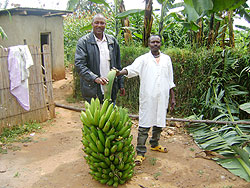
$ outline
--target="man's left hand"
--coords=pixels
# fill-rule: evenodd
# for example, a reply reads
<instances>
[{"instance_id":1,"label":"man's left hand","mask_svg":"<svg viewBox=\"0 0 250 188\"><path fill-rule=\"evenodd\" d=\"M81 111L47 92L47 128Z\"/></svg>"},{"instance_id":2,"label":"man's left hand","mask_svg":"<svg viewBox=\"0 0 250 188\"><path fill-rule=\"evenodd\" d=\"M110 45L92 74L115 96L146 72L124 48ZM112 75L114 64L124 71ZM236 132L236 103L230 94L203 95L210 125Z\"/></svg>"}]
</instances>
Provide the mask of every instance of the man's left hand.
<instances>
[{"instance_id":1,"label":"man's left hand","mask_svg":"<svg viewBox=\"0 0 250 188\"><path fill-rule=\"evenodd\" d=\"M171 105L170 110L172 113L174 109L176 104L175 100L171 100Z\"/></svg>"},{"instance_id":2,"label":"man's left hand","mask_svg":"<svg viewBox=\"0 0 250 188\"><path fill-rule=\"evenodd\" d=\"M124 88L120 88L120 96L125 96L125 89Z\"/></svg>"}]
</instances>

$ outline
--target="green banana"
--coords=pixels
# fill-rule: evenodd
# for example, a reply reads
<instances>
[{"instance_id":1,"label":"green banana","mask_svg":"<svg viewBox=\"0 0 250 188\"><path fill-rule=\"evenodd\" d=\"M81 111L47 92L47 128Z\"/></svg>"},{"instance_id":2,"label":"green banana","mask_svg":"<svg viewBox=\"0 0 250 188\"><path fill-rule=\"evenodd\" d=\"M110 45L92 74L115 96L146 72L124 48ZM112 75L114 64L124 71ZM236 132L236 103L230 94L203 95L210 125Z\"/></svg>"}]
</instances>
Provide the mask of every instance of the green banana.
<instances>
[{"instance_id":1,"label":"green banana","mask_svg":"<svg viewBox=\"0 0 250 188\"><path fill-rule=\"evenodd\" d=\"M100 162L100 166L103 168L108 168L108 165L104 162Z\"/></svg>"},{"instance_id":2,"label":"green banana","mask_svg":"<svg viewBox=\"0 0 250 188\"><path fill-rule=\"evenodd\" d=\"M124 143L120 141L118 144L117 148L117 152L121 151L123 147Z\"/></svg>"},{"instance_id":3,"label":"green banana","mask_svg":"<svg viewBox=\"0 0 250 188\"><path fill-rule=\"evenodd\" d=\"M96 108L95 103L96 105L95 100L96 99L92 98L91 99L90 107L89 108L92 115L93 117L94 115L94 113Z\"/></svg>"},{"instance_id":4,"label":"green banana","mask_svg":"<svg viewBox=\"0 0 250 188\"><path fill-rule=\"evenodd\" d=\"M104 179L100 179L99 181L101 184L105 184L110 180L105 178Z\"/></svg>"},{"instance_id":5,"label":"green banana","mask_svg":"<svg viewBox=\"0 0 250 188\"><path fill-rule=\"evenodd\" d=\"M90 109L87 109L86 111L86 115L88 119L91 124L94 124L94 119L92 114L91 113Z\"/></svg>"},{"instance_id":6,"label":"green banana","mask_svg":"<svg viewBox=\"0 0 250 188\"><path fill-rule=\"evenodd\" d=\"M118 181L116 181L113 183L113 187L118 187Z\"/></svg>"},{"instance_id":7,"label":"green banana","mask_svg":"<svg viewBox=\"0 0 250 188\"><path fill-rule=\"evenodd\" d=\"M105 114L105 120L107 121L109 118L113 110L113 103L110 103Z\"/></svg>"},{"instance_id":8,"label":"green banana","mask_svg":"<svg viewBox=\"0 0 250 188\"><path fill-rule=\"evenodd\" d=\"M104 146L105 144L105 138L103 134L102 130L98 129L98 131L97 131L99 139Z\"/></svg>"},{"instance_id":9,"label":"green banana","mask_svg":"<svg viewBox=\"0 0 250 188\"><path fill-rule=\"evenodd\" d=\"M106 184L110 186L113 184L114 180L111 178Z\"/></svg>"},{"instance_id":10,"label":"green banana","mask_svg":"<svg viewBox=\"0 0 250 188\"><path fill-rule=\"evenodd\" d=\"M87 140L86 139L82 139L82 142L85 147L88 147L89 145Z\"/></svg>"},{"instance_id":11,"label":"green banana","mask_svg":"<svg viewBox=\"0 0 250 188\"><path fill-rule=\"evenodd\" d=\"M109 131L111 123L110 125L110 121L107 121L104 126L102 130L103 130L103 132L107 133Z\"/></svg>"},{"instance_id":12,"label":"green banana","mask_svg":"<svg viewBox=\"0 0 250 188\"><path fill-rule=\"evenodd\" d=\"M97 138L95 134L92 132L91 131L90 135L92 139L95 143L97 142Z\"/></svg>"},{"instance_id":13,"label":"green banana","mask_svg":"<svg viewBox=\"0 0 250 188\"><path fill-rule=\"evenodd\" d=\"M110 150L111 153L115 153L117 150L117 145L116 145L112 146L112 148Z\"/></svg>"},{"instance_id":14,"label":"green banana","mask_svg":"<svg viewBox=\"0 0 250 188\"><path fill-rule=\"evenodd\" d=\"M100 112L100 116L103 116L107 110L109 103L109 101L108 100L104 100L104 101L101 108Z\"/></svg>"},{"instance_id":15,"label":"green banana","mask_svg":"<svg viewBox=\"0 0 250 188\"><path fill-rule=\"evenodd\" d=\"M81 111L81 113L80 118L84 125L88 126L92 124L91 123L88 118L85 112L83 111Z\"/></svg>"},{"instance_id":16,"label":"green banana","mask_svg":"<svg viewBox=\"0 0 250 188\"><path fill-rule=\"evenodd\" d=\"M90 143L89 146L94 152L99 152L98 149L94 144Z\"/></svg>"},{"instance_id":17,"label":"green banana","mask_svg":"<svg viewBox=\"0 0 250 188\"><path fill-rule=\"evenodd\" d=\"M105 117L103 114L100 119L98 127L101 129L103 128L106 122Z\"/></svg>"},{"instance_id":18,"label":"green banana","mask_svg":"<svg viewBox=\"0 0 250 188\"><path fill-rule=\"evenodd\" d=\"M110 138L108 137L105 142L105 148L110 148L111 144L110 142L111 142Z\"/></svg>"},{"instance_id":19,"label":"green banana","mask_svg":"<svg viewBox=\"0 0 250 188\"><path fill-rule=\"evenodd\" d=\"M106 133L107 136L110 136L114 134L115 132L115 128L112 127L109 131L109 132Z\"/></svg>"},{"instance_id":20,"label":"green banana","mask_svg":"<svg viewBox=\"0 0 250 188\"><path fill-rule=\"evenodd\" d=\"M121 111L117 110L116 115L116 117L113 123L113 126L116 127L117 127L118 123L119 125L120 117L120 112Z\"/></svg>"},{"instance_id":21,"label":"green banana","mask_svg":"<svg viewBox=\"0 0 250 188\"><path fill-rule=\"evenodd\" d=\"M105 148L104 150L104 154L107 158L108 157L110 153L109 148Z\"/></svg>"},{"instance_id":22,"label":"green banana","mask_svg":"<svg viewBox=\"0 0 250 188\"><path fill-rule=\"evenodd\" d=\"M113 110L110 115L108 121L110 121L112 123L116 117L117 110Z\"/></svg>"},{"instance_id":23,"label":"green banana","mask_svg":"<svg viewBox=\"0 0 250 188\"><path fill-rule=\"evenodd\" d=\"M84 104L85 109L87 109L91 106L90 105L86 100Z\"/></svg>"},{"instance_id":24,"label":"green banana","mask_svg":"<svg viewBox=\"0 0 250 188\"><path fill-rule=\"evenodd\" d=\"M98 108L96 111L95 109L94 116L94 124L95 126L99 126L99 117L100 111Z\"/></svg>"},{"instance_id":25,"label":"green banana","mask_svg":"<svg viewBox=\"0 0 250 188\"><path fill-rule=\"evenodd\" d=\"M100 111L100 101L98 97L97 97L95 101L95 105L96 109L99 109Z\"/></svg>"},{"instance_id":26,"label":"green banana","mask_svg":"<svg viewBox=\"0 0 250 188\"><path fill-rule=\"evenodd\" d=\"M104 151L104 147L99 139L98 141L97 139L97 147L99 152L103 153Z\"/></svg>"}]
</instances>

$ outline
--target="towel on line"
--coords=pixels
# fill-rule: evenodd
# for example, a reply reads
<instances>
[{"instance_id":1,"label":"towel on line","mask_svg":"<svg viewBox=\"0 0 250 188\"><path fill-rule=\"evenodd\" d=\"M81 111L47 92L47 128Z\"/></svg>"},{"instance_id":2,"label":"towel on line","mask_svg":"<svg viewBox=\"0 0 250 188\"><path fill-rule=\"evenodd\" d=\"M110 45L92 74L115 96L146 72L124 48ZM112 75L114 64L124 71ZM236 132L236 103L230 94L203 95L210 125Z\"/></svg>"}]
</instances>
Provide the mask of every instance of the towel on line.
<instances>
[{"instance_id":1,"label":"towel on line","mask_svg":"<svg viewBox=\"0 0 250 188\"><path fill-rule=\"evenodd\" d=\"M8 67L10 82L10 92L14 95L21 106L26 110L30 110L29 91L29 87L28 80L30 73L29 74L29 69L33 64L33 60L31 54L27 45L17 45L19 46L15 46L9 47L8 60Z\"/></svg>"}]
</instances>

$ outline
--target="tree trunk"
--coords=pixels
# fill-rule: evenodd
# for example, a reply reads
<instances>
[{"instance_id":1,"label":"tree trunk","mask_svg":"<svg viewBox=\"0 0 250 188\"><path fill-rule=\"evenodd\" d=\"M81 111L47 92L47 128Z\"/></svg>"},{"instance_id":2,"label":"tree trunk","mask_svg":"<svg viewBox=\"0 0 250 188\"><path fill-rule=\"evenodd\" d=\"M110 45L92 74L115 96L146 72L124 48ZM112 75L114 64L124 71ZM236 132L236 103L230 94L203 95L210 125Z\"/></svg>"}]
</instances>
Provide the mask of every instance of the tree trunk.
<instances>
[{"instance_id":1,"label":"tree trunk","mask_svg":"<svg viewBox=\"0 0 250 188\"><path fill-rule=\"evenodd\" d=\"M143 40L143 46L146 47L148 46L148 39L149 39L152 27L153 20L152 13L152 0L146 0L145 4L145 8L144 23Z\"/></svg>"},{"instance_id":2,"label":"tree trunk","mask_svg":"<svg viewBox=\"0 0 250 188\"><path fill-rule=\"evenodd\" d=\"M163 1L161 7L161 12L159 26L159 33L158 33L160 37L162 34L164 22L164 20L163 20L166 14L166 9L167 1Z\"/></svg>"},{"instance_id":3,"label":"tree trunk","mask_svg":"<svg viewBox=\"0 0 250 188\"><path fill-rule=\"evenodd\" d=\"M228 23L227 22L226 17L225 16L224 20L223 25L222 23L223 27L222 33L221 36L220 45L224 50L225 46L225 36L227 27L223 26Z\"/></svg>"},{"instance_id":4,"label":"tree trunk","mask_svg":"<svg viewBox=\"0 0 250 188\"><path fill-rule=\"evenodd\" d=\"M211 45L213 45L213 41L214 31L213 27L214 25L214 12L211 16L210 21L209 32L207 44L207 48L210 48Z\"/></svg>"},{"instance_id":5,"label":"tree trunk","mask_svg":"<svg viewBox=\"0 0 250 188\"><path fill-rule=\"evenodd\" d=\"M203 22L201 17L198 21L198 24L200 28L196 35L196 46L198 47L202 46L202 42L203 28Z\"/></svg>"},{"instance_id":6,"label":"tree trunk","mask_svg":"<svg viewBox=\"0 0 250 188\"><path fill-rule=\"evenodd\" d=\"M228 11L228 18L229 22L228 20L229 34L229 46L234 48L235 46L234 36L233 25L233 11Z\"/></svg>"},{"instance_id":7,"label":"tree trunk","mask_svg":"<svg viewBox=\"0 0 250 188\"><path fill-rule=\"evenodd\" d=\"M214 38L214 43L217 39L217 38L219 31L220 26L220 22L219 20L216 24L216 26Z\"/></svg>"},{"instance_id":8,"label":"tree trunk","mask_svg":"<svg viewBox=\"0 0 250 188\"><path fill-rule=\"evenodd\" d=\"M124 35L125 45L128 45L126 46L133 44L132 35L131 31L127 28L130 26L128 17L121 19L122 28L123 27L125 27L124 31ZM124 2L123 0L120 1L119 12L121 13L127 10L125 8Z\"/></svg>"}]
</instances>

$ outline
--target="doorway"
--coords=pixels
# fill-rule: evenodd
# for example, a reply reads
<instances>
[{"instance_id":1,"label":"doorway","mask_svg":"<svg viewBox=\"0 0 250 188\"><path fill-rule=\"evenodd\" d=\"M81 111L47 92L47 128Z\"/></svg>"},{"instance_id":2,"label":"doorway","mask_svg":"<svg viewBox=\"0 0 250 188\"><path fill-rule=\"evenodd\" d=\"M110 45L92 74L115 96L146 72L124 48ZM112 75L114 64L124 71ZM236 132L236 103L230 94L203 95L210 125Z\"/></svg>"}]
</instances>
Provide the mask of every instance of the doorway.
<instances>
[{"instance_id":1,"label":"doorway","mask_svg":"<svg viewBox=\"0 0 250 188\"><path fill-rule=\"evenodd\" d=\"M51 52L51 42L49 41L51 41L50 37L51 39L51 34L49 33L41 33L40 36L40 40L41 56L41 61L42 69L42 73L45 74L44 62L43 49L43 45L49 45L50 50Z\"/></svg>"}]
</instances>

